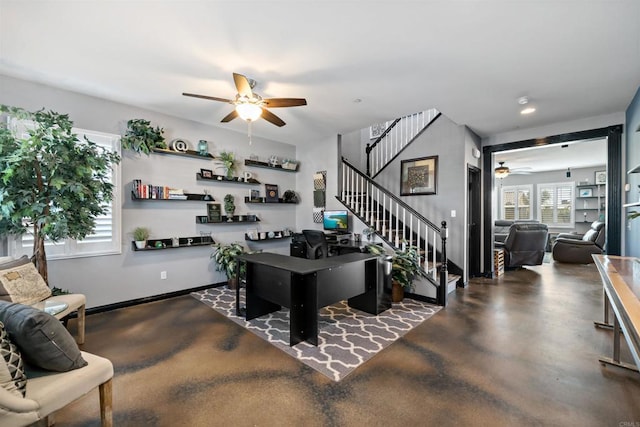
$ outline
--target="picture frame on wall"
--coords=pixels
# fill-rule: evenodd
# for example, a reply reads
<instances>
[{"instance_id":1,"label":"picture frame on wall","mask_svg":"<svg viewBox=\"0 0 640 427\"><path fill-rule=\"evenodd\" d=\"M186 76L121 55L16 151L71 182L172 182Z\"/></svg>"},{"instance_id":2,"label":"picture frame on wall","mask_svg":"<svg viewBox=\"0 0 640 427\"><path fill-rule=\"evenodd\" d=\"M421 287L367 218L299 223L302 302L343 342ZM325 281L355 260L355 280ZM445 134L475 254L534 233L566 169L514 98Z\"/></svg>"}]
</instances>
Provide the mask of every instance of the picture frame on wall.
<instances>
[{"instance_id":1,"label":"picture frame on wall","mask_svg":"<svg viewBox=\"0 0 640 427\"><path fill-rule=\"evenodd\" d=\"M596 171L595 174L595 181L594 181L596 185L602 185L606 184L607 180L607 175L606 170L602 170L604 171Z\"/></svg>"},{"instance_id":2,"label":"picture frame on wall","mask_svg":"<svg viewBox=\"0 0 640 427\"><path fill-rule=\"evenodd\" d=\"M387 127L386 123L376 123L378 124L371 125L370 128L370 134L369 138L372 139L376 139L381 136L386 129Z\"/></svg>"},{"instance_id":3,"label":"picture frame on wall","mask_svg":"<svg viewBox=\"0 0 640 427\"><path fill-rule=\"evenodd\" d=\"M593 189L591 188L583 188L579 190L579 197L581 198L592 197L593 195Z\"/></svg>"},{"instance_id":4,"label":"picture frame on wall","mask_svg":"<svg viewBox=\"0 0 640 427\"><path fill-rule=\"evenodd\" d=\"M401 161L401 181L400 196L423 195L430 195L437 194L437 180L438 156L430 156L428 157L416 158Z\"/></svg>"}]
</instances>

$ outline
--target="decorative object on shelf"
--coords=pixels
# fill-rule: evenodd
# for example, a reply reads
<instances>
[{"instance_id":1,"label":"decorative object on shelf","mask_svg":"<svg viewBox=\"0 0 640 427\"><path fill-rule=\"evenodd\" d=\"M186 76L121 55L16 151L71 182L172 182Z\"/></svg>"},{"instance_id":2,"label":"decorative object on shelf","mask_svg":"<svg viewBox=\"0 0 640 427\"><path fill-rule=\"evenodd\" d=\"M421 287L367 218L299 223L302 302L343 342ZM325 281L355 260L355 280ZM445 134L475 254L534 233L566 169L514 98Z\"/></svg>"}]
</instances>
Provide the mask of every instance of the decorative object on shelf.
<instances>
[{"instance_id":1,"label":"decorative object on shelf","mask_svg":"<svg viewBox=\"0 0 640 427\"><path fill-rule=\"evenodd\" d=\"M228 281L228 287L231 289L235 289L238 284L237 269L237 256L247 253L242 245L237 242L228 244L218 243L212 246L217 250L209 257L214 260L216 264L216 270L219 271L224 272ZM240 274L242 278L246 271L243 263L240 268Z\"/></svg>"},{"instance_id":2,"label":"decorative object on shelf","mask_svg":"<svg viewBox=\"0 0 640 427\"><path fill-rule=\"evenodd\" d=\"M150 235L150 230L146 227L137 227L132 231L133 238L138 249L143 249L146 245L148 239Z\"/></svg>"},{"instance_id":3,"label":"decorative object on shelf","mask_svg":"<svg viewBox=\"0 0 640 427\"><path fill-rule=\"evenodd\" d=\"M259 238L258 232L257 229L248 229L246 235L247 233L247 237L251 240L258 240Z\"/></svg>"},{"instance_id":4,"label":"decorative object on shelf","mask_svg":"<svg viewBox=\"0 0 640 427\"><path fill-rule=\"evenodd\" d=\"M220 204L216 203L208 203L207 206L207 218L208 222L212 223L217 222L221 222L222 220L221 208Z\"/></svg>"},{"instance_id":5,"label":"decorative object on shelf","mask_svg":"<svg viewBox=\"0 0 640 427\"><path fill-rule=\"evenodd\" d=\"M368 227L364 229L363 228L362 235L363 235L368 239L366 240L371 241L375 235L376 234L374 229L372 227Z\"/></svg>"},{"instance_id":6,"label":"decorative object on shelf","mask_svg":"<svg viewBox=\"0 0 640 427\"><path fill-rule=\"evenodd\" d=\"M173 237L171 238L172 242L172 246L174 247L178 247L179 245L179 238L177 237Z\"/></svg>"},{"instance_id":7,"label":"decorative object on shelf","mask_svg":"<svg viewBox=\"0 0 640 427\"><path fill-rule=\"evenodd\" d=\"M253 177L253 174L251 172L247 171L246 170L243 174L244 181L246 182L250 182Z\"/></svg>"},{"instance_id":8,"label":"decorative object on shelf","mask_svg":"<svg viewBox=\"0 0 640 427\"><path fill-rule=\"evenodd\" d=\"M592 188L582 188L580 189L579 190L579 197L582 198L587 197L591 197L593 196L593 192Z\"/></svg>"},{"instance_id":9,"label":"decorative object on shelf","mask_svg":"<svg viewBox=\"0 0 640 427\"><path fill-rule=\"evenodd\" d=\"M273 155L269 157L269 162L268 162L271 167L275 167L279 165L279 162L277 156Z\"/></svg>"},{"instance_id":10,"label":"decorative object on shelf","mask_svg":"<svg viewBox=\"0 0 640 427\"><path fill-rule=\"evenodd\" d=\"M298 166L298 162L294 160L290 159L283 159L282 164L282 168L288 170L297 170Z\"/></svg>"},{"instance_id":11,"label":"decorative object on shelf","mask_svg":"<svg viewBox=\"0 0 640 427\"><path fill-rule=\"evenodd\" d=\"M313 180L314 190L314 194L313 223L323 223L323 212L325 208L326 177L327 173L326 171L319 171L314 174Z\"/></svg>"},{"instance_id":12,"label":"decorative object on shelf","mask_svg":"<svg viewBox=\"0 0 640 427\"><path fill-rule=\"evenodd\" d=\"M174 237L148 240L148 244L144 247L138 248L133 241L132 246L135 251L154 251L168 249L207 246L215 242L209 234L205 235L189 237Z\"/></svg>"},{"instance_id":13,"label":"decorative object on shelf","mask_svg":"<svg viewBox=\"0 0 640 427\"><path fill-rule=\"evenodd\" d=\"M222 166L225 170L225 174L227 179L232 179L235 168L235 160L233 152L221 151L217 159L222 162Z\"/></svg>"},{"instance_id":14,"label":"decorative object on shelf","mask_svg":"<svg viewBox=\"0 0 640 427\"><path fill-rule=\"evenodd\" d=\"M189 146L188 141L181 139L176 139L172 140L170 145L172 150L179 152L186 153L188 150Z\"/></svg>"},{"instance_id":15,"label":"decorative object on shelf","mask_svg":"<svg viewBox=\"0 0 640 427\"><path fill-rule=\"evenodd\" d=\"M209 179L213 178L213 171L209 169L200 169L200 173L203 179L204 178Z\"/></svg>"},{"instance_id":16,"label":"decorative object on shelf","mask_svg":"<svg viewBox=\"0 0 640 427\"><path fill-rule=\"evenodd\" d=\"M233 222L233 215L235 211L234 196L230 194L226 194L224 198L224 205L225 213L226 211L228 217L227 221L229 222Z\"/></svg>"},{"instance_id":17,"label":"decorative object on shelf","mask_svg":"<svg viewBox=\"0 0 640 427\"><path fill-rule=\"evenodd\" d=\"M279 202L278 191L278 186L274 184L265 184L265 193L266 197L265 198L266 202L275 202L275 203Z\"/></svg>"},{"instance_id":18,"label":"decorative object on shelf","mask_svg":"<svg viewBox=\"0 0 640 427\"><path fill-rule=\"evenodd\" d=\"M401 161L401 184L400 193L402 196L415 195L431 195L437 193L437 168L438 156L429 156L426 157L410 159Z\"/></svg>"},{"instance_id":19,"label":"decorative object on shelf","mask_svg":"<svg viewBox=\"0 0 640 427\"><path fill-rule=\"evenodd\" d=\"M283 195L283 202L288 203L298 203L298 197L296 193L292 190L286 190Z\"/></svg>"},{"instance_id":20,"label":"decorative object on shelf","mask_svg":"<svg viewBox=\"0 0 640 427\"><path fill-rule=\"evenodd\" d=\"M607 175L606 170L602 170L604 171L596 171L595 174L595 184L597 185L601 185L606 184L607 180Z\"/></svg>"},{"instance_id":21,"label":"decorative object on shelf","mask_svg":"<svg viewBox=\"0 0 640 427\"><path fill-rule=\"evenodd\" d=\"M121 139L122 148L131 150L138 153L148 154L155 148L167 149L167 145L162 135L164 131L162 128L158 127L153 128L148 120L140 119L132 119L127 122L127 129L125 134Z\"/></svg>"},{"instance_id":22,"label":"decorative object on shelf","mask_svg":"<svg viewBox=\"0 0 640 427\"><path fill-rule=\"evenodd\" d=\"M202 156L207 156L209 155L208 148L208 141L204 140L199 140L198 147L198 154Z\"/></svg>"},{"instance_id":23,"label":"decorative object on shelf","mask_svg":"<svg viewBox=\"0 0 640 427\"><path fill-rule=\"evenodd\" d=\"M251 189L253 190L250 190L249 202L260 202L260 194L259 190Z\"/></svg>"},{"instance_id":24,"label":"decorative object on shelf","mask_svg":"<svg viewBox=\"0 0 640 427\"><path fill-rule=\"evenodd\" d=\"M283 231L283 235L284 237L288 237L290 236L292 232L291 231L287 226Z\"/></svg>"},{"instance_id":25,"label":"decorative object on shelf","mask_svg":"<svg viewBox=\"0 0 640 427\"><path fill-rule=\"evenodd\" d=\"M33 239L33 261L44 280L48 283L45 240L81 239L93 232L97 217L108 213L113 195L112 169L121 160L116 152L102 149L89 140L79 143L68 115L44 110L29 112L21 108L0 105L0 114L7 114L12 120L0 119L0 170L2 174L0 220L3 238L8 234L23 235L31 225L37 224L29 237ZM70 191L66 189L84 189L81 191ZM31 122L29 128L25 126L27 120ZM115 141L115 137L106 137Z\"/></svg>"}]
</instances>

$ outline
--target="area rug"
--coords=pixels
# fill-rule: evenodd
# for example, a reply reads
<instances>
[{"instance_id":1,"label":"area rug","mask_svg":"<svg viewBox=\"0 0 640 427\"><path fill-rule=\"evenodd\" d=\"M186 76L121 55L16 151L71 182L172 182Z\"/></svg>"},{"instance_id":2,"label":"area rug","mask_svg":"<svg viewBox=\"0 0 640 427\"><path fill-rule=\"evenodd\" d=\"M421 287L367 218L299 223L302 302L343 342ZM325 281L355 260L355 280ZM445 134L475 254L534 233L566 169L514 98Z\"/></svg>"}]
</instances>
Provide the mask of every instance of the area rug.
<instances>
[{"instance_id":1,"label":"area rug","mask_svg":"<svg viewBox=\"0 0 640 427\"><path fill-rule=\"evenodd\" d=\"M289 347L289 310L285 308L273 313L249 321L235 315L235 291L222 287L191 293L194 297L288 354L335 381L341 380L366 361L439 311L441 307L427 303L407 298L377 316L349 307L346 301L341 302L321 309L319 319L319 343L317 347L305 342ZM244 304L244 290L241 290L241 304Z\"/></svg>"}]
</instances>

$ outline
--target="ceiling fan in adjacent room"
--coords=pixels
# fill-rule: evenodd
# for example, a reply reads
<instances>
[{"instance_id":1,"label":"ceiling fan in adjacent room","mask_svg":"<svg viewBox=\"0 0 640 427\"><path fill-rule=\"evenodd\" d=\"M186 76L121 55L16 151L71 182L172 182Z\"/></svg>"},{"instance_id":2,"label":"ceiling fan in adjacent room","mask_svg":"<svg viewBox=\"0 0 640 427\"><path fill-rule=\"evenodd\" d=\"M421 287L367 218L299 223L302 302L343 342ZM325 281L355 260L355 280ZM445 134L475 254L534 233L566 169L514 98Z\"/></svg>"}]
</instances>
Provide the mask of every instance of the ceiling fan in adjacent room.
<instances>
[{"instance_id":1,"label":"ceiling fan in adjacent room","mask_svg":"<svg viewBox=\"0 0 640 427\"><path fill-rule=\"evenodd\" d=\"M256 84L254 80L248 78L242 74L233 73L233 78L238 92L233 100L211 96L189 93L183 93L184 96L194 97L209 100L224 102L235 105L235 109L221 120L221 122L228 122L238 117L250 123L261 117L267 121L279 127L284 126L285 122L277 116L267 109L270 108L276 108L302 106L307 105L306 99L302 98L263 98L258 94L252 91Z\"/></svg>"},{"instance_id":2,"label":"ceiling fan in adjacent room","mask_svg":"<svg viewBox=\"0 0 640 427\"><path fill-rule=\"evenodd\" d=\"M497 178L505 178L511 174L530 174L532 168L528 167L512 168L508 168L510 167L504 165L505 161L499 161L499 166L494 169L496 179Z\"/></svg>"}]
</instances>

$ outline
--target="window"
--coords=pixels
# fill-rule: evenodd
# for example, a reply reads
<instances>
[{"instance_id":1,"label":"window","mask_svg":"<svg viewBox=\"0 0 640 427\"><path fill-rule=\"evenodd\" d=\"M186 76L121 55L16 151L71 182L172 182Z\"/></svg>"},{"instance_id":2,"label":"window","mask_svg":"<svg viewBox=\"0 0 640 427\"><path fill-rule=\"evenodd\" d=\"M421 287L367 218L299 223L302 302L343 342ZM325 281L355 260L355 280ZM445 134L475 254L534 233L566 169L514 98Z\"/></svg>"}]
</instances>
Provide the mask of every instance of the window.
<instances>
[{"instance_id":1,"label":"window","mask_svg":"<svg viewBox=\"0 0 640 427\"><path fill-rule=\"evenodd\" d=\"M111 181L114 185L113 198L110 203L108 211L103 215L96 218L96 225L93 234L87 235L84 239L79 241L72 239L61 240L55 243L51 242L45 242L47 259L57 259L104 255L121 253L121 224L120 215L121 207L120 184L120 169L118 165L114 165ZM75 128L73 130L80 140L84 140L85 135L90 141L111 150L118 150L120 136ZM17 257L24 255L32 256L33 246L33 233L26 233L10 241L10 252L12 256ZM29 126L29 122L19 124L19 126Z\"/></svg>"},{"instance_id":2,"label":"window","mask_svg":"<svg viewBox=\"0 0 640 427\"><path fill-rule=\"evenodd\" d=\"M531 200L532 186L530 185L523 185L519 186L506 186L501 189L501 219L506 220L531 220L532 218Z\"/></svg>"},{"instance_id":3,"label":"window","mask_svg":"<svg viewBox=\"0 0 640 427\"><path fill-rule=\"evenodd\" d=\"M573 227L574 223L574 198L575 182L564 183L558 183L538 184L538 216L541 222L546 224L551 227Z\"/></svg>"}]
</instances>

